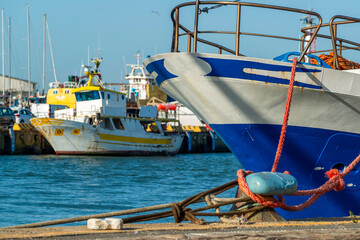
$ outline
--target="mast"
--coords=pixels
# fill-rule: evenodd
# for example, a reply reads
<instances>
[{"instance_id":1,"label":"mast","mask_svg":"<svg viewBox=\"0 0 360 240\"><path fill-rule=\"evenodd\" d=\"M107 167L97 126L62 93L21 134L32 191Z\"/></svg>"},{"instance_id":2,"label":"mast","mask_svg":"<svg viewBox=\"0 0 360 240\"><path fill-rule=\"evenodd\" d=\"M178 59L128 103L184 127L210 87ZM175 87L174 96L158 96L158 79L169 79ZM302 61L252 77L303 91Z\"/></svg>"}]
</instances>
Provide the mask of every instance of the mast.
<instances>
[{"instance_id":1,"label":"mast","mask_svg":"<svg viewBox=\"0 0 360 240\"><path fill-rule=\"evenodd\" d=\"M43 77L42 81L43 79L42 91L42 95L44 95L45 87L45 59L46 43L46 13L44 13L44 25L43 42Z\"/></svg>"},{"instance_id":2,"label":"mast","mask_svg":"<svg viewBox=\"0 0 360 240\"><path fill-rule=\"evenodd\" d=\"M9 44L8 42L9 48L9 69L8 84L9 82L8 86L9 92L11 89L11 19L9 16L8 34L9 32ZM11 99L11 94L10 97Z\"/></svg>"},{"instance_id":3,"label":"mast","mask_svg":"<svg viewBox=\"0 0 360 240\"><path fill-rule=\"evenodd\" d=\"M2 8L2 72L3 88L3 100L4 102L5 92L5 61L4 44L4 11Z\"/></svg>"},{"instance_id":4,"label":"mast","mask_svg":"<svg viewBox=\"0 0 360 240\"><path fill-rule=\"evenodd\" d=\"M52 60L53 69L54 73L55 82L58 82L57 79L56 71L55 66L53 54L51 42L51 40L50 36L49 29L47 21L46 20L46 25L48 36L49 43L51 56Z\"/></svg>"},{"instance_id":5,"label":"mast","mask_svg":"<svg viewBox=\"0 0 360 240\"><path fill-rule=\"evenodd\" d=\"M139 52L138 50L137 55L134 56L137 58L137 67L141 66L140 65L140 50Z\"/></svg>"},{"instance_id":6,"label":"mast","mask_svg":"<svg viewBox=\"0 0 360 240\"><path fill-rule=\"evenodd\" d=\"M27 9L27 28L28 44L28 97L30 96L31 92L31 73L30 56L30 21L29 8L29 4L26 5Z\"/></svg>"}]
</instances>

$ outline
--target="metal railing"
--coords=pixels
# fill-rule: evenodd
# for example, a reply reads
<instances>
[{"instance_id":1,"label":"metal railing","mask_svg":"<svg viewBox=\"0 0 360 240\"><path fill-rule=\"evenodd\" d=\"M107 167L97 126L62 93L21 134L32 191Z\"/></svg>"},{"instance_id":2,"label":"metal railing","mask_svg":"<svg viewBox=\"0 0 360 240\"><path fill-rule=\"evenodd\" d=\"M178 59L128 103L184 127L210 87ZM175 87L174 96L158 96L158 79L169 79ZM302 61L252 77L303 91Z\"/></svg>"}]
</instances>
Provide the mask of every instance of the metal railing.
<instances>
[{"instance_id":1,"label":"metal railing","mask_svg":"<svg viewBox=\"0 0 360 240\"><path fill-rule=\"evenodd\" d=\"M197 0L196 2L189 2L178 5L172 10L171 15L173 23L173 37L171 51L174 52L179 52L179 42L181 37L187 37L187 52L197 52L198 43L200 43L217 48L219 54L226 52L238 56L243 56L240 52L240 47L241 35L246 36L251 36L272 38L281 39L299 42L301 47L301 54L298 60L303 61L304 56L308 53L311 45L316 38L322 38L329 39L332 44L332 49L319 50L311 53L332 52L334 53L334 64L333 68L340 69L339 62L339 57L342 53L343 50L360 50L360 44L355 42L340 38L337 35L337 29L338 25L360 22L360 19L339 15L334 16L328 24L322 24L322 17L316 12L299 9L270 5L241 2L217 1L201 1ZM242 13L242 9L246 7L249 8L258 8L278 10L287 12L291 12L309 15L317 18L318 24L310 27L305 27L300 29L303 34L301 38L295 38L291 37L256 33L242 32L240 26ZM235 17L236 25L234 31L203 31L199 30L199 15L204 11L199 7L212 5L212 8L223 6L232 6L237 8ZM205 34L226 34L235 35L235 43L232 49L217 43L209 41L199 37L199 36ZM180 9L191 6L195 6L195 17L193 30L190 30L180 23ZM330 30L330 35L319 34L320 28L326 28ZM336 19L347 20L335 22ZM310 39L306 39L306 35L310 37ZM207 6L202 9L209 9Z\"/></svg>"},{"instance_id":2,"label":"metal railing","mask_svg":"<svg viewBox=\"0 0 360 240\"><path fill-rule=\"evenodd\" d=\"M254 3L221 1L198 1L194 2L190 2L181 4L175 7L171 12L171 16L173 23L173 31L172 52L179 52L179 38L183 36L188 36L188 43L187 52L197 52L197 47L199 42L218 48L219 55L224 51L238 56L243 55L239 53L240 45L240 39L241 35L245 35L263 37L283 39L287 40L298 41L306 44L299 58L300 60L303 59L315 38L322 24L322 17L316 12L299 9ZM310 39L307 41L301 38L300 39L283 36L253 33L241 32L240 26L241 18L241 11L243 7L261 8L278 10L282 11L299 13L314 16L317 18L319 23L316 26ZM235 31L199 31L198 26L199 16L201 12L200 9L200 5L229 5L237 8L236 21L236 27ZM231 49L219 44L200 38L199 35L204 33L225 34L232 34L236 37L234 49ZM186 7L191 6L195 4L195 11L194 30L190 30L180 23L180 9ZM180 33L181 30L185 33Z\"/></svg>"},{"instance_id":3,"label":"metal railing","mask_svg":"<svg viewBox=\"0 0 360 240\"><path fill-rule=\"evenodd\" d=\"M317 50L311 53L315 54L318 53L333 52L333 69L340 69L339 58L342 54L344 50L353 50L360 51L360 44L343 38L338 38L338 26L343 25L355 23L360 23L360 19L346 16L339 15L335 15L330 19L329 23L323 24L322 23L321 28L325 28L328 27L329 31L329 35L317 34L316 37L319 38L327 39L331 41L332 48L328 49ZM307 34L315 28L314 26L310 27L305 27L300 30L304 34L302 38L303 40ZM335 22L336 19L342 19L348 21L341 21Z\"/></svg>"}]
</instances>

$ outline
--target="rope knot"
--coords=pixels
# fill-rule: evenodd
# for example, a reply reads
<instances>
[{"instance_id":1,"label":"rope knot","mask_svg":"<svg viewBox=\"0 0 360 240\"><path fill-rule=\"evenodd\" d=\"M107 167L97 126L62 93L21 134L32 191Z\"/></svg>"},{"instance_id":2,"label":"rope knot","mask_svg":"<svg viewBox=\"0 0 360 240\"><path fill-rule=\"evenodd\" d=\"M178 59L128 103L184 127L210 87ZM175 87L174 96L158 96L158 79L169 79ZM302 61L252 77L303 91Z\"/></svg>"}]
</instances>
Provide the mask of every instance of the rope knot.
<instances>
[{"instance_id":1,"label":"rope knot","mask_svg":"<svg viewBox=\"0 0 360 240\"><path fill-rule=\"evenodd\" d=\"M335 191L340 191L344 189L345 187L345 183L341 176L341 174L339 170L337 169L331 169L325 173L328 178L333 180L337 182L337 184L334 188Z\"/></svg>"},{"instance_id":2,"label":"rope knot","mask_svg":"<svg viewBox=\"0 0 360 240\"><path fill-rule=\"evenodd\" d=\"M178 204L174 203L171 208L173 213L175 222L178 223L182 222L184 220L185 214L183 210L182 206L181 206Z\"/></svg>"},{"instance_id":3,"label":"rope knot","mask_svg":"<svg viewBox=\"0 0 360 240\"><path fill-rule=\"evenodd\" d=\"M183 208L183 206L176 203L174 203L171 208L173 213L175 222L178 223L182 222L183 220L187 220L195 224L201 224L199 225L205 224L205 222L203 218L199 219L196 218L194 214L191 210L190 208Z\"/></svg>"}]
</instances>

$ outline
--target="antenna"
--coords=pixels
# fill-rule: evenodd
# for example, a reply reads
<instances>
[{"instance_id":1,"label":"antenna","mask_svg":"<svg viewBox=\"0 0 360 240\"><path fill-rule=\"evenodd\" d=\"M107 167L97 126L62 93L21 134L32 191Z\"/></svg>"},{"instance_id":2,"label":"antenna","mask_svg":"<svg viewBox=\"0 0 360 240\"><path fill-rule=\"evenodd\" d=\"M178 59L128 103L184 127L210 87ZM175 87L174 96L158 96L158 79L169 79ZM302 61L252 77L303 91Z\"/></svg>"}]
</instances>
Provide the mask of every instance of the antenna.
<instances>
[{"instance_id":1,"label":"antenna","mask_svg":"<svg viewBox=\"0 0 360 240\"><path fill-rule=\"evenodd\" d=\"M98 48L94 50L97 50L98 52L98 59L100 59L100 51L105 49L101 48L100 47L100 32L98 35Z\"/></svg>"},{"instance_id":2,"label":"antenna","mask_svg":"<svg viewBox=\"0 0 360 240\"><path fill-rule=\"evenodd\" d=\"M82 73L83 65L84 67L84 62L82 59L82 62L79 73L79 80L80 78Z\"/></svg>"},{"instance_id":3,"label":"antenna","mask_svg":"<svg viewBox=\"0 0 360 240\"><path fill-rule=\"evenodd\" d=\"M141 55L140 57L140 52L139 49L136 55L134 55L137 59L137 66L141 65L140 64L140 59Z\"/></svg>"},{"instance_id":4,"label":"antenna","mask_svg":"<svg viewBox=\"0 0 360 240\"><path fill-rule=\"evenodd\" d=\"M127 75L127 71L126 66L125 56L123 56L124 68L126 76Z\"/></svg>"}]
</instances>

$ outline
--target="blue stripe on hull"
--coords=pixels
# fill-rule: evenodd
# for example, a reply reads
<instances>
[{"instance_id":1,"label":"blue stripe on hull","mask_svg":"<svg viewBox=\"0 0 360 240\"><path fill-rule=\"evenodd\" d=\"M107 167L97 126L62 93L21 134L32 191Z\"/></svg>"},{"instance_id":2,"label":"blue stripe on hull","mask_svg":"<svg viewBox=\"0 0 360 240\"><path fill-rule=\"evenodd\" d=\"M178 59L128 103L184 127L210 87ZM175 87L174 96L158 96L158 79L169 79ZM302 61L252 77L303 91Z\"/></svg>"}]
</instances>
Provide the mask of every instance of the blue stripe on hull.
<instances>
[{"instance_id":1,"label":"blue stripe on hull","mask_svg":"<svg viewBox=\"0 0 360 240\"><path fill-rule=\"evenodd\" d=\"M267 82L272 83L289 85L290 80L281 78L272 77L264 75L245 73L244 70L246 68L262 70L280 72L291 72L293 66L288 66L278 65L276 61L272 64L263 63L252 61L238 60L228 59L208 58L200 57L200 59L204 60L211 66L212 70L207 76L220 77L233 78L245 80L253 80L263 82ZM321 86L304 83L295 81L294 86L310 88L315 89L322 89ZM297 67L295 71L300 72L312 73L321 72L321 70L319 70L301 67Z\"/></svg>"},{"instance_id":2,"label":"blue stripe on hull","mask_svg":"<svg viewBox=\"0 0 360 240\"><path fill-rule=\"evenodd\" d=\"M288 126L283 150L278 170L278 172L289 171L291 175L297 178L299 185L299 189L303 190L316 188L322 185L327 179L324 174L333 167L342 169L348 165L356 158L359 153L360 147L360 135L344 133L329 130L300 127ZM262 171L271 171L272 165L274 160L280 134L281 126L277 125L235 124L211 124L210 127L216 131L227 144L236 156L243 167L247 170L251 170L255 172ZM295 218L324 217L331 217L348 216L350 210L356 214L360 214L360 176L359 169L355 169L344 178L346 184L348 184L344 190L339 192L332 191L319 198L315 204L304 210L297 212L278 211L282 216L288 219ZM302 203L308 197L287 197L286 199L288 204L295 205Z\"/></svg>"}]
</instances>

